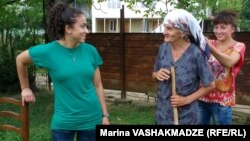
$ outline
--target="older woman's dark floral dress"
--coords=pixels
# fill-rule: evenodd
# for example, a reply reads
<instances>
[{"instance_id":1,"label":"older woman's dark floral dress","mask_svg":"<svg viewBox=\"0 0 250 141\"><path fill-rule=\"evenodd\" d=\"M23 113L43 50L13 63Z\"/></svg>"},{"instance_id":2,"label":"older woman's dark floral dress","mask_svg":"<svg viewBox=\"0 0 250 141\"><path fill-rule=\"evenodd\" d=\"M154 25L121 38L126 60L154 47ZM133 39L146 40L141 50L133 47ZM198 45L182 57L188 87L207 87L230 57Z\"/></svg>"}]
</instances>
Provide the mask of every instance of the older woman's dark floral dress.
<instances>
[{"instance_id":1,"label":"older woman's dark floral dress","mask_svg":"<svg viewBox=\"0 0 250 141\"><path fill-rule=\"evenodd\" d=\"M172 47L171 44L163 43L160 48L154 67L154 73L162 68L167 68L169 71L171 64L174 64L176 73L176 90L177 94L184 96L190 95L199 89L199 85L208 86L214 79L213 75L211 72L206 59L199 47L192 43L186 50L178 60L174 63L171 51ZM166 81L159 81L158 84L157 107L156 112L156 123L160 125L165 124L173 124L173 111L172 113L173 108L171 105L170 100L171 94L172 96L171 79ZM178 108L179 124L186 125L193 125L197 124L197 100L192 103Z\"/></svg>"}]
</instances>

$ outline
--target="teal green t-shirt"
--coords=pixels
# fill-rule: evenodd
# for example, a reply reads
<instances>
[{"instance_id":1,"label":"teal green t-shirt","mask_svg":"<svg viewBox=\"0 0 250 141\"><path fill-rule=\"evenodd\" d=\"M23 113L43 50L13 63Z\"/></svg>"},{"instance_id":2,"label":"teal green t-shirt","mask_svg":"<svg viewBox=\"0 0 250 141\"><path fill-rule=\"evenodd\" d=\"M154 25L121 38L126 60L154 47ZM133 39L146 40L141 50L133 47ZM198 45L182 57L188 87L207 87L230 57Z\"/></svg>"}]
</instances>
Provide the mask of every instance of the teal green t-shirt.
<instances>
[{"instance_id":1,"label":"teal green t-shirt","mask_svg":"<svg viewBox=\"0 0 250 141\"><path fill-rule=\"evenodd\" d=\"M29 50L29 54L34 64L43 68L47 68L51 77L53 83L54 89L55 101L54 110L54 114L52 120L51 129L57 129L76 130L95 129L96 124L101 124L102 116L102 111L99 99L94 85L93 78L94 72L96 68L103 63L101 58L95 47L91 45L86 43L82 43L78 46L74 48L70 49L60 45L56 40L47 44L38 45L30 48Z\"/></svg>"}]
</instances>

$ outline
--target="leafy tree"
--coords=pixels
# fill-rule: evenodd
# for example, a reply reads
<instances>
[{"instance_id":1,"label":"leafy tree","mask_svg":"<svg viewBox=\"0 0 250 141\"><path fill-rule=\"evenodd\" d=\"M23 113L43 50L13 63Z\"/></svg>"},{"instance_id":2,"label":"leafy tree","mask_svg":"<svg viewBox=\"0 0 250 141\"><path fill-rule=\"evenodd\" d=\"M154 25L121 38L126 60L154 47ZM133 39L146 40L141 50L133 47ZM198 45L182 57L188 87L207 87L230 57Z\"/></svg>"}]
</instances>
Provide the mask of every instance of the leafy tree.
<instances>
[{"instance_id":1,"label":"leafy tree","mask_svg":"<svg viewBox=\"0 0 250 141\"><path fill-rule=\"evenodd\" d=\"M250 4L250 0L216 0L215 5L212 7L211 8L213 12L213 15L220 11L225 9L229 9L234 10L237 14L238 12L239 17L238 24L237 24L241 32L242 31L248 31L250 30L249 26L250 22L249 16L250 12L249 8Z\"/></svg>"},{"instance_id":2,"label":"leafy tree","mask_svg":"<svg viewBox=\"0 0 250 141\"><path fill-rule=\"evenodd\" d=\"M0 57L0 63L1 67L0 70L0 92L15 91L15 92L19 91L19 86L15 62L16 55L21 51L39 42L43 42L39 36L41 36L38 31L42 31L43 27L42 20L42 0L34 0L30 1L26 0L22 1L18 0L1 0L0 3ZM29 73L31 81L31 84L34 80L33 69L29 69Z\"/></svg>"},{"instance_id":3,"label":"leafy tree","mask_svg":"<svg viewBox=\"0 0 250 141\"><path fill-rule=\"evenodd\" d=\"M250 22L250 11L249 7L250 5L250 0L245 0L242 5L241 16L240 25L241 31L250 31L250 26L249 28Z\"/></svg>"},{"instance_id":4,"label":"leafy tree","mask_svg":"<svg viewBox=\"0 0 250 141\"><path fill-rule=\"evenodd\" d=\"M214 12L216 12L226 9L233 9L235 12L240 13L242 9L243 3L245 0L236 0L238 1L234 0L217 0L217 9L214 10Z\"/></svg>"}]
</instances>

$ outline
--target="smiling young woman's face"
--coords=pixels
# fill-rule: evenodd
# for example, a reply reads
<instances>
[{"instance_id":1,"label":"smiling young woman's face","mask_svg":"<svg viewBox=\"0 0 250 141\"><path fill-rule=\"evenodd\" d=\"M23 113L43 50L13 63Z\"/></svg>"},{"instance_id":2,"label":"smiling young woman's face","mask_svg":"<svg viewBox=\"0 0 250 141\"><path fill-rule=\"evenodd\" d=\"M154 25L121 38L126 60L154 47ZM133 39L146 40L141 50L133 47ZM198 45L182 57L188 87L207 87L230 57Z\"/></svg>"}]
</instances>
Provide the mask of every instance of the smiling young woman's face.
<instances>
[{"instance_id":1,"label":"smiling young woman's face","mask_svg":"<svg viewBox=\"0 0 250 141\"><path fill-rule=\"evenodd\" d=\"M235 29L231 24L227 24L221 23L220 24L216 24L214 27L213 31L217 39L217 40L222 41L223 41L229 38L232 38L232 34L234 33Z\"/></svg>"},{"instance_id":2,"label":"smiling young woman's face","mask_svg":"<svg viewBox=\"0 0 250 141\"><path fill-rule=\"evenodd\" d=\"M71 38L77 42L84 42L86 40L86 36L89 32L88 28L87 27L87 21L85 16L83 15L78 16L76 17L76 21L74 25L70 27L69 27L66 29L69 34Z\"/></svg>"}]
</instances>

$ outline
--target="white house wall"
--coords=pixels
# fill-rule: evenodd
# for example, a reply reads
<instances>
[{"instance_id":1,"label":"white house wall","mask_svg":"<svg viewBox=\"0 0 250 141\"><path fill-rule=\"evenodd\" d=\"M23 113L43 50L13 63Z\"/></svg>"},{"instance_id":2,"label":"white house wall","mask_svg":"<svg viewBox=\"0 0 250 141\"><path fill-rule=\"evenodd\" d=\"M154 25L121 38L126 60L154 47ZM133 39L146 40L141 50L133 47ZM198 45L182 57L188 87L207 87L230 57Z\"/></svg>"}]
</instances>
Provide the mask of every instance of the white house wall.
<instances>
[{"instance_id":1,"label":"white house wall","mask_svg":"<svg viewBox=\"0 0 250 141\"><path fill-rule=\"evenodd\" d=\"M91 9L92 9L92 32L109 32L108 30L108 26L107 22L104 22L105 21L111 19L120 19L120 9L112 9L108 8L108 3L106 2L97 3L97 0L94 0L95 2ZM126 22L132 25L128 25L129 29L129 32L144 32L143 25L142 21L145 19L159 19L162 17L159 15L155 15L152 17L143 17L144 14L143 11L145 9L141 8L139 9L143 12L141 13L136 13L127 8L127 7L126 3L122 2L121 1L121 5L124 5L124 17L125 19L129 19L132 22ZM160 8L165 10L166 8L166 6L162 3L160 2L156 4L156 10L160 9ZM153 30L153 26L151 22L149 25L150 27L148 28ZM100 20L103 19L103 21ZM119 25L118 22L117 25ZM105 28L103 27L104 25L105 27ZM117 32L119 32L118 29Z\"/></svg>"}]
</instances>

